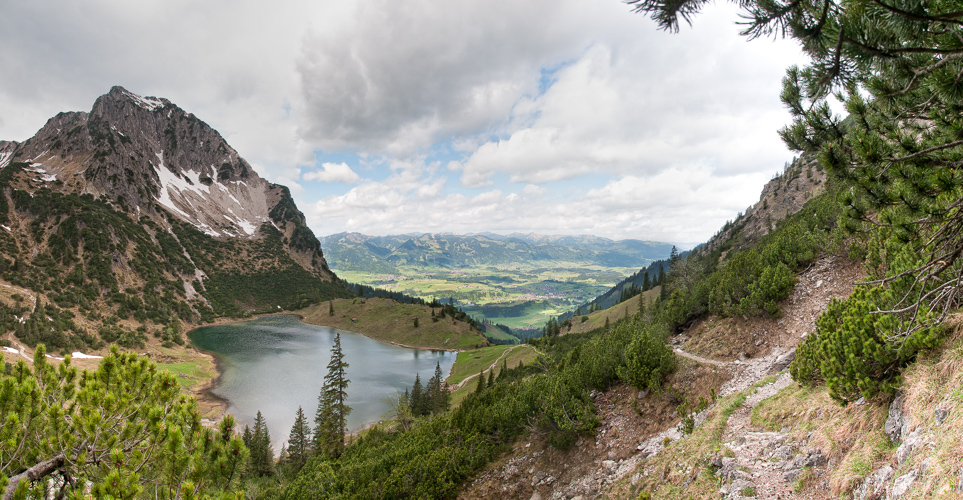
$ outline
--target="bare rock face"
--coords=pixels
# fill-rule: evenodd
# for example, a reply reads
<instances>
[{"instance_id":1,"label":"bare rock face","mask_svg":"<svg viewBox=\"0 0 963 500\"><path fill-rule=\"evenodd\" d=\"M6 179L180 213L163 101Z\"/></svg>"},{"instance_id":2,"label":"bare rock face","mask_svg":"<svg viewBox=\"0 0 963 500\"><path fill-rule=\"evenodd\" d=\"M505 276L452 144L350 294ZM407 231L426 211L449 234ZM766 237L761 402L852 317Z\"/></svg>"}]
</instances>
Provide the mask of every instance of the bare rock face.
<instances>
[{"instance_id":1,"label":"bare rock face","mask_svg":"<svg viewBox=\"0 0 963 500\"><path fill-rule=\"evenodd\" d=\"M298 263L319 277L333 279L322 254L320 244L305 224L304 216L296 207L287 188L266 181L210 126L166 99L139 96L117 86L96 100L90 112L65 112L53 117L35 136L21 144L0 142L0 167L11 161L29 162L31 172L38 173L51 189L102 197L137 218L146 215L162 223L171 215L216 238L257 239L276 228L286 240L288 253Z\"/></svg>"},{"instance_id":2,"label":"bare rock face","mask_svg":"<svg viewBox=\"0 0 963 500\"><path fill-rule=\"evenodd\" d=\"M12 158L14 151L19 144L14 141L6 141L0 140L0 168L2 168L8 164Z\"/></svg>"},{"instance_id":3,"label":"bare rock face","mask_svg":"<svg viewBox=\"0 0 963 500\"><path fill-rule=\"evenodd\" d=\"M726 224L721 232L712 238L706 245L706 250L711 251L737 234L743 234L749 242L756 241L774 229L777 222L799 211L807 201L825 190L826 173L818 163L815 156L805 155L786 167L784 172L767 183L762 192L759 201L750 207L734 221Z\"/></svg>"}]
</instances>

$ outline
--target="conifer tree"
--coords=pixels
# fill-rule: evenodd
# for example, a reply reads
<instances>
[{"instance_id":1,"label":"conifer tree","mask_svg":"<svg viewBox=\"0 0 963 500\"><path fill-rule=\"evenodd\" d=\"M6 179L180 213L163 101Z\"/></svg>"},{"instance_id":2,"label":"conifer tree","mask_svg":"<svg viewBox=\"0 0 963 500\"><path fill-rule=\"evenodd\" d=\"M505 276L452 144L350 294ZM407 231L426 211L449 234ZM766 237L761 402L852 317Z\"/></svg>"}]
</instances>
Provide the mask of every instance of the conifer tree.
<instances>
[{"instance_id":1,"label":"conifer tree","mask_svg":"<svg viewBox=\"0 0 963 500\"><path fill-rule=\"evenodd\" d=\"M345 446L346 420L351 408L346 404L347 394L346 389L350 381L346 376L345 370L349 365L345 362L340 339L340 333L336 333L326 376L319 397L319 404L315 419L315 452L327 458L336 458L342 454Z\"/></svg>"},{"instance_id":2,"label":"conifer tree","mask_svg":"<svg viewBox=\"0 0 963 500\"><path fill-rule=\"evenodd\" d=\"M443 374L440 366L440 362L436 362L436 368L433 376L429 381L427 388L429 396L429 413L434 414L441 413L448 410L450 396L447 385L443 380Z\"/></svg>"},{"instance_id":3,"label":"conifer tree","mask_svg":"<svg viewBox=\"0 0 963 500\"><path fill-rule=\"evenodd\" d=\"M482 392L486 387L485 372L483 371L477 375L478 380L475 392L478 393Z\"/></svg>"},{"instance_id":4,"label":"conifer tree","mask_svg":"<svg viewBox=\"0 0 963 500\"><path fill-rule=\"evenodd\" d=\"M487 384L489 386L493 386L495 381L494 376L494 369L493 369L489 371L489 374Z\"/></svg>"},{"instance_id":5,"label":"conifer tree","mask_svg":"<svg viewBox=\"0 0 963 500\"><path fill-rule=\"evenodd\" d=\"M249 462L249 473L258 476L266 476L274 474L274 458L273 449L271 445L269 432L267 428L265 419L260 411L258 411L255 419L253 431L246 431L245 436L249 440L245 442L250 451Z\"/></svg>"},{"instance_id":6,"label":"conifer tree","mask_svg":"<svg viewBox=\"0 0 963 500\"><path fill-rule=\"evenodd\" d=\"M290 432L287 449L287 460L295 473L301 469L306 462L311 450L312 439L311 438L311 428L303 411L302 407L299 406L294 423Z\"/></svg>"},{"instance_id":7,"label":"conifer tree","mask_svg":"<svg viewBox=\"0 0 963 500\"><path fill-rule=\"evenodd\" d=\"M416 417L425 415L424 410L426 406L425 400L429 397L420 380L420 374L416 374L416 378L412 387L410 401L412 413Z\"/></svg>"}]
</instances>

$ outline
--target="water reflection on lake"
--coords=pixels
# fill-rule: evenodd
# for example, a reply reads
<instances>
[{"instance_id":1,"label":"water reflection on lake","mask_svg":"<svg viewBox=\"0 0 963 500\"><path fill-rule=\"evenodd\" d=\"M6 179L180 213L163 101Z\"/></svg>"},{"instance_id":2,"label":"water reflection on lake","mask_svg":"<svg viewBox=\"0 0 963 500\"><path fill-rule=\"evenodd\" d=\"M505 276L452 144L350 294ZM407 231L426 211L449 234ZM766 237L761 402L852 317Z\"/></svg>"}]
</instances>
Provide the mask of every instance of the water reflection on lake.
<instances>
[{"instance_id":1,"label":"water reflection on lake","mask_svg":"<svg viewBox=\"0 0 963 500\"><path fill-rule=\"evenodd\" d=\"M320 391L337 329L303 323L296 316L284 315L267 317L245 322L200 328L189 334L193 345L218 356L221 373L220 383L213 393L229 401L228 411L243 424L252 425L257 411L261 411L271 432L275 452L279 451L293 424L298 406L302 407L312 427ZM411 385L416 373L420 373L423 383L433 375L436 363L440 363L443 373L446 377L457 356L451 352L410 349L382 343L356 333L340 330L342 347L348 367L346 371L350 380L347 403L353 409L347 420L349 428L354 430L380 419L387 408L384 398Z\"/></svg>"}]
</instances>

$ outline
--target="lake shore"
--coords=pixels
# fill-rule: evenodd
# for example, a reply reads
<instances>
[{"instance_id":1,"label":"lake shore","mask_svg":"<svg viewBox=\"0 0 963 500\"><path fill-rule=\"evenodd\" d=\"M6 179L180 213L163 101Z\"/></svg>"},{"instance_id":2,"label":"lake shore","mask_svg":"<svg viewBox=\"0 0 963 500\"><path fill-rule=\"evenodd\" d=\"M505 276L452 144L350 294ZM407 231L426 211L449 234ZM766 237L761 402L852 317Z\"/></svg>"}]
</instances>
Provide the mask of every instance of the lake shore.
<instances>
[{"instance_id":1,"label":"lake shore","mask_svg":"<svg viewBox=\"0 0 963 500\"><path fill-rule=\"evenodd\" d=\"M203 386L192 385L189 392L194 395L203 411L206 425L214 425L227 413L233 414L241 427L251 422L255 413L262 411L274 439L284 440L291 423L286 421L295 414L300 404L308 414L313 412L334 334L331 329L301 321L302 315L287 313L262 316L247 326L248 321L222 321L212 329L201 328L190 331L191 351L202 355L215 371ZM415 349L386 342L353 331L342 331L341 339L348 361L348 377L358 383L351 404L358 418L348 424L354 434L384 423L384 398L404 390L403 384L410 384L417 372L426 378L436 367L436 360L440 360L442 370L449 372L455 360L454 354L448 350Z\"/></svg>"}]
</instances>

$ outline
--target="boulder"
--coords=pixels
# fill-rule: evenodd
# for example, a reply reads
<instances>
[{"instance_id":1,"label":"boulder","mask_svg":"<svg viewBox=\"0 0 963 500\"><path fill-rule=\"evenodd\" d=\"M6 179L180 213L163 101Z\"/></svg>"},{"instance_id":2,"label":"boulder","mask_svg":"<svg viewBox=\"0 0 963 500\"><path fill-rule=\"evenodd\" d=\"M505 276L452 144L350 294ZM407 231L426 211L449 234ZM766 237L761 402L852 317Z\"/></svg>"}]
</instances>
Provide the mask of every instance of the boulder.
<instances>
[{"instance_id":1,"label":"boulder","mask_svg":"<svg viewBox=\"0 0 963 500\"><path fill-rule=\"evenodd\" d=\"M898 465L902 465L905 461L912 454L913 450L923 444L924 441L922 428L917 428L904 439L902 443L897 449L896 453Z\"/></svg>"},{"instance_id":2,"label":"boulder","mask_svg":"<svg viewBox=\"0 0 963 500\"><path fill-rule=\"evenodd\" d=\"M789 351L777 357L770 368L769 372L770 374L779 372L787 368L795 358L796 354L796 349L794 348Z\"/></svg>"},{"instance_id":3,"label":"boulder","mask_svg":"<svg viewBox=\"0 0 963 500\"><path fill-rule=\"evenodd\" d=\"M884 431L890 438L893 443L898 443L908 430L909 424L909 416L903 411L904 397L902 393L898 393L889 407L888 417L884 425Z\"/></svg>"},{"instance_id":4,"label":"boulder","mask_svg":"<svg viewBox=\"0 0 963 500\"><path fill-rule=\"evenodd\" d=\"M946 408L937 408L934 412L935 425L939 426L943 424L950 410Z\"/></svg>"},{"instance_id":5,"label":"boulder","mask_svg":"<svg viewBox=\"0 0 963 500\"><path fill-rule=\"evenodd\" d=\"M917 477L917 472L913 470L908 473L895 479L892 491L892 498L898 498L905 494L912 486Z\"/></svg>"}]
</instances>

